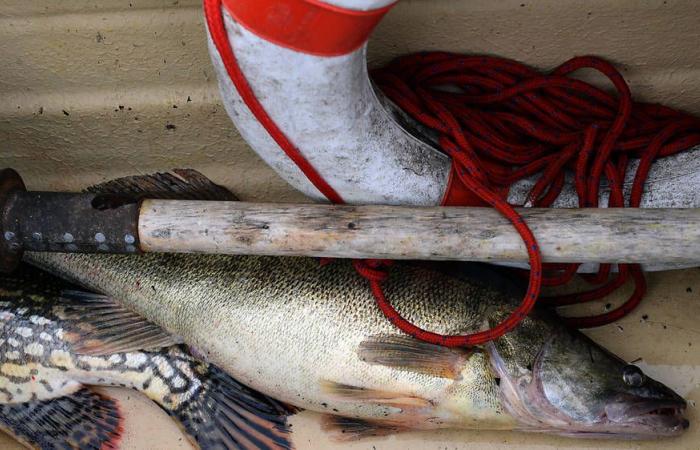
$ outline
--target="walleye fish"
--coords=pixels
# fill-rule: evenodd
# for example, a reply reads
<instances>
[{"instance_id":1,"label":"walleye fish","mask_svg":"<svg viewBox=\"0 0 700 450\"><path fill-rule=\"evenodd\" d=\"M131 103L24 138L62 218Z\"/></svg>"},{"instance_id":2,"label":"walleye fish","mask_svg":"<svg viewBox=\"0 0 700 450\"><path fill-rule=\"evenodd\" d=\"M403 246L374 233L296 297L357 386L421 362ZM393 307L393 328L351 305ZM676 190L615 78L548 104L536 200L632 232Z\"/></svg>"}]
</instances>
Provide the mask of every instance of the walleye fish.
<instances>
[{"instance_id":1,"label":"walleye fish","mask_svg":"<svg viewBox=\"0 0 700 450\"><path fill-rule=\"evenodd\" d=\"M30 262L80 284L115 298L121 305L179 336L200 354L242 382L277 399L302 408L328 413L326 425L348 439L411 430L446 428L507 429L554 433L569 436L644 438L679 435L689 426L683 416L685 401L666 386L644 375L639 368L625 363L578 332L568 330L542 312L527 318L516 330L485 346L467 349L449 349L420 342L401 333L381 315L365 281L356 274L348 261L339 261L322 267L312 258L151 254L139 257L112 255L28 254ZM400 264L393 268L384 290L399 311L418 326L445 334L458 334L476 331L502 320L518 300L490 286L413 265ZM215 192L199 175L190 173L183 177L166 174L118 180L97 188L96 192L142 195L151 185L151 198L162 196L171 188L182 194L188 191ZM193 195L188 198L231 199L225 195Z\"/></svg>"},{"instance_id":2,"label":"walleye fish","mask_svg":"<svg viewBox=\"0 0 700 450\"><path fill-rule=\"evenodd\" d=\"M116 448L122 431L122 416L116 401L85 386L92 385L129 387L144 393L177 421L195 444L204 449L265 448L276 449L291 448L287 438L286 420L287 410L277 402L242 385L213 365L196 360L183 345L175 345L174 339L159 328L119 306L106 297L78 291L61 291L69 286L61 280L28 266L9 276L0 275L0 427L28 446L44 449L93 449Z\"/></svg>"}]
</instances>

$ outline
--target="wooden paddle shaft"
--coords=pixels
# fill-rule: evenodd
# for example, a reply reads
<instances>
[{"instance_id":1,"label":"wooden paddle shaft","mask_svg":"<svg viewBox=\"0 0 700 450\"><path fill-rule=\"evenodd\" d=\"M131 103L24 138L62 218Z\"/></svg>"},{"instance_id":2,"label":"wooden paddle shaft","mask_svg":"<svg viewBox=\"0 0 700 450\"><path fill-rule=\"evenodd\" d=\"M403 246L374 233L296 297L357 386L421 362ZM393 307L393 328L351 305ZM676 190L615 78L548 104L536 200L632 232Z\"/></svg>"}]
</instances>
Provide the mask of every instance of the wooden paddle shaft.
<instances>
[{"instance_id":1,"label":"wooden paddle shaft","mask_svg":"<svg viewBox=\"0 0 700 450\"><path fill-rule=\"evenodd\" d=\"M260 204L241 202L224 202L145 200L142 205L138 225L141 250L148 252L166 252L310 256L321 257L489 261L494 262L527 262L524 244L511 224L494 210L487 208L369 206L346 206L307 204ZM700 264L700 209L529 209L518 209L536 236L546 262L579 262Z\"/></svg>"}]
</instances>

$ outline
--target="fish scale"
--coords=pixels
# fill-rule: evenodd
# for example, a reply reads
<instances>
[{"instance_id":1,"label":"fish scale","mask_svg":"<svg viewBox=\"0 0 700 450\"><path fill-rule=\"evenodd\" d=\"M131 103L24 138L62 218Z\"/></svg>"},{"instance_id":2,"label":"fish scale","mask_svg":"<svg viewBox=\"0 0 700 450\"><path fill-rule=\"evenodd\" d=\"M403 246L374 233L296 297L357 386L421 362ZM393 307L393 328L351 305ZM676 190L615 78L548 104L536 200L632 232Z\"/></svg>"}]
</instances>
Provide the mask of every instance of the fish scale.
<instances>
[{"instance_id":1,"label":"fish scale","mask_svg":"<svg viewBox=\"0 0 700 450\"><path fill-rule=\"evenodd\" d=\"M4 319L0 323L0 332L5 338L0 345L1 364L0 369L0 395L4 395L0 403L18 403L52 398L61 392L70 393L74 391L78 380L84 383L121 386L143 390L151 399L172 409L174 405L185 402L201 384L194 374L202 369L202 363L194 359L181 348L173 347L154 352L138 352L120 353L104 356L79 355L72 349L71 334L64 329L65 321L61 318L65 306L53 304L49 301L36 301L38 295L26 290L17 296L18 292L9 292L13 296L1 295L0 314ZM184 383L177 387L172 384L176 374Z\"/></svg>"}]
</instances>

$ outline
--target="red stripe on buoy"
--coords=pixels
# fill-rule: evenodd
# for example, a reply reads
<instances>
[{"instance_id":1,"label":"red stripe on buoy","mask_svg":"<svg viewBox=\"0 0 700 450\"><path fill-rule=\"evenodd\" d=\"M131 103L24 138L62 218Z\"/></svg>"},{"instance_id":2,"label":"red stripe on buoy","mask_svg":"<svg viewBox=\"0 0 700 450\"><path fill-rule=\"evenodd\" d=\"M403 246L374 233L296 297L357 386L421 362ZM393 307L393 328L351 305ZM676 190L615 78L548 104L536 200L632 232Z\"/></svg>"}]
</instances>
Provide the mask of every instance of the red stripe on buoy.
<instances>
[{"instance_id":1,"label":"red stripe on buoy","mask_svg":"<svg viewBox=\"0 0 700 450\"><path fill-rule=\"evenodd\" d=\"M362 46L368 39L373 29L394 4L382 8L366 11L355 11L326 4L316 0L223 0L224 7L235 20L248 30L266 40L296 51L321 56L335 56L347 54Z\"/></svg>"}]
</instances>

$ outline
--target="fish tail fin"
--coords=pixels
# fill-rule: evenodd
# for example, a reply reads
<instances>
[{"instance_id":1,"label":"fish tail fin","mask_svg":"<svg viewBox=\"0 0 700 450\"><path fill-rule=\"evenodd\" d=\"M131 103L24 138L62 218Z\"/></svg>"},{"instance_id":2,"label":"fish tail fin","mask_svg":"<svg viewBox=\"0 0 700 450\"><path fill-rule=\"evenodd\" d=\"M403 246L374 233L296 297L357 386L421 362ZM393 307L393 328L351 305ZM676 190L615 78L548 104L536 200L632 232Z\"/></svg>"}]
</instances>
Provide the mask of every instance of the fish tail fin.
<instances>
[{"instance_id":1,"label":"fish tail fin","mask_svg":"<svg viewBox=\"0 0 700 450\"><path fill-rule=\"evenodd\" d=\"M33 448L71 448L114 449L118 448L123 430L123 420L116 400L86 388L82 388L73 394L46 400L42 400L13 404L4 404L0 406L0 428L12 435L19 441Z\"/></svg>"},{"instance_id":2,"label":"fish tail fin","mask_svg":"<svg viewBox=\"0 0 700 450\"><path fill-rule=\"evenodd\" d=\"M200 372L202 382L200 391L181 402L174 408L161 404L166 411L181 424L189 438L202 449L266 449L273 450L292 449L287 421L287 417L296 411L277 401L241 384L220 369L210 364L201 363L196 369Z\"/></svg>"}]
</instances>

